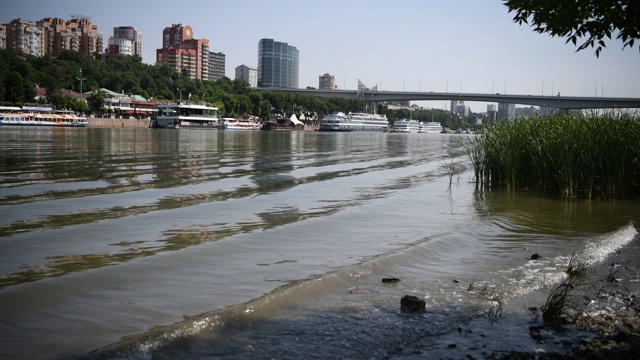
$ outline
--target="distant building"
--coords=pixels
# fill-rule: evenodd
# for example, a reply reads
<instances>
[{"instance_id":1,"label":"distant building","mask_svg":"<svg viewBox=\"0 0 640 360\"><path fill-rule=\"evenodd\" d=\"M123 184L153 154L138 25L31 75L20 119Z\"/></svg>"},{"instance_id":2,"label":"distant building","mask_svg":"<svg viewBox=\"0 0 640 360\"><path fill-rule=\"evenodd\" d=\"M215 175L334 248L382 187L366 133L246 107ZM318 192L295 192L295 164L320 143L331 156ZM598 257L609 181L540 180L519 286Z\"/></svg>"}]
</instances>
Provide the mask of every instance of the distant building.
<instances>
[{"instance_id":1,"label":"distant building","mask_svg":"<svg viewBox=\"0 0 640 360\"><path fill-rule=\"evenodd\" d=\"M241 65L235 68L235 79L243 80L248 83L250 87L257 87L258 82L257 79L257 69L249 67L245 65Z\"/></svg>"},{"instance_id":2,"label":"distant building","mask_svg":"<svg viewBox=\"0 0 640 360\"><path fill-rule=\"evenodd\" d=\"M56 57L64 50L76 51L89 56L103 53L103 39L96 26L92 24L88 18L78 16L69 21L58 18L45 18L35 23L16 19L7 24L3 24L0 28L0 48L7 48L19 50L27 54L38 56L48 55Z\"/></svg>"},{"instance_id":3,"label":"distant building","mask_svg":"<svg viewBox=\"0 0 640 360\"><path fill-rule=\"evenodd\" d=\"M522 116L523 117L529 117L537 115L539 112L538 108L534 107L535 106L531 106L529 107L516 107L515 110L515 116L518 117Z\"/></svg>"},{"instance_id":4,"label":"distant building","mask_svg":"<svg viewBox=\"0 0 640 360\"><path fill-rule=\"evenodd\" d=\"M104 48L103 41L103 37L98 30L97 26L92 24L88 17L80 16L76 16L68 21L58 18L45 18L37 22L37 26L44 30L45 40L46 54L56 57L64 50L70 50L79 52L85 55L92 56L95 54L102 54Z\"/></svg>"},{"instance_id":5,"label":"distant building","mask_svg":"<svg viewBox=\"0 0 640 360\"><path fill-rule=\"evenodd\" d=\"M463 116L468 116L469 114L469 107L465 106L465 105L464 101L460 100L456 101L451 101L450 107L450 111L453 113Z\"/></svg>"},{"instance_id":6,"label":"distant building","mask_svg":"<svg viewBox=\"0 0 640 360\"><path fill-rule=\"evenodd\" d=\"M5 37L2 42L3 42L6 48L19 50L27 54L35 56L44 56L46 52L44 31L33 23L19 19L15 19L7 24L3 24Z\"/></svg>"},{"instance_id":7,"label":"distant building","mask_svg":"<svg viewBox=\"0 0 640 360\"><path fill-rule=\"evenodd\" d=\"M156 50L156 63L165 64L175 69L179 72L185 71L190 79L209 80L209 39L194 39L192 28L181 24L174 24L170 27L166 27L163 31L163 47Z\"/></svg>"},{"instance_id":8,"label":"distant building","mask_svg":"<svg viewBox=\"0 0 640 360\"><path fill-rule=\"evenodd\" d=\"M209 81L215 81L225 77L226 65L225 67L226 61L226 57L224 53L220 52L209 52Z\"/></svg>"},{"instance_id":9,"label":"distant building","mask_svg":"<svg viewBox=\"0 0 640 360\"><path fill-rule=\"evenodd\" d=\"M142 57L142 35L135 27L128 26L113 27L113 35L108 40L107 55L125 55Z\"/></svg>"},{"instance_id":10,"label":"distant building","mask_svg":"<svg viewBox=\"0 0 640 360\"><path fill-rule=\"evenodd\" d=\"M323 90L335 90L336 88L335 80L335 76L328 73L324 73L326 74L319 76L319 85L318 89Z\"/></svg>"},{"instance_id":11,"label":"distant building","mask_svg":"<svg viewBox=\"0 0 640 360\"><path fill-rule=\"evenodd\" d=\"M299 52L297 48L286 43L275 41L272 39L259 39L258 56L258 87L271 87L298 88L299 74Z\"/></svg>"},{"instance_id":12,"label":"distant building","mask_svg":"<svg viewBox=\"0 0 640 360\"><path fill-rule=\"evenodd\" d=\"M515 117L515 104L505 103L498 103L498 109L497 116L496 120L500 121L501 120L507 120L514 119Z\"/></svg>"},{"instance_id":13,"label":"distant building","mask_svg":"<svg viewBox=\"0 0 640 360\"><path fill-rule=\"evenodd\" d=\"M497 118L497 114L496 105L494 104L488 104L487 107L487 117L493 120L496 120Z\"/></svg>"}]
</instances>

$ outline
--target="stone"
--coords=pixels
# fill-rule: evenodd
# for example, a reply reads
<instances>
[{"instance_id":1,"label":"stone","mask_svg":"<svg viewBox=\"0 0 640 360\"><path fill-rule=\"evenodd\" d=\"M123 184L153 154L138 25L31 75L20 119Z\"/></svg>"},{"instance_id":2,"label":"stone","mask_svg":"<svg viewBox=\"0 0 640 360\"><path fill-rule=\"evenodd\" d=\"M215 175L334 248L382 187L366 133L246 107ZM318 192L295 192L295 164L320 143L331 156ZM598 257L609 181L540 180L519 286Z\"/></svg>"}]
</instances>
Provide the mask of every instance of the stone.
<instances>
[{"instance_id":1,"label":"stone","mask_svg":"<svg viewBox=\"0 0 640 360\"><path fill-rule=\"evenodd\" d=\"M412 295L406 295L401 298L401 313L420 313L425 312L425 308L426 304L424 300L416 296Z\"/></svg>"}]
</instances>

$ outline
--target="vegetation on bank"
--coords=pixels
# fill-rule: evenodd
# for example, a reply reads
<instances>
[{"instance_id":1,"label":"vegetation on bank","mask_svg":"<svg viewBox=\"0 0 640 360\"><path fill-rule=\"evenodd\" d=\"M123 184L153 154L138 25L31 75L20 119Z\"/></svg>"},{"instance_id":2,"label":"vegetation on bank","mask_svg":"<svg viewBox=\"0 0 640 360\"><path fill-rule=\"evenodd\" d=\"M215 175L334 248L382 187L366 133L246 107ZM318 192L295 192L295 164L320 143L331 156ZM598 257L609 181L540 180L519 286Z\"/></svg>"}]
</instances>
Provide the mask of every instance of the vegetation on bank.
<instances>
[{"instance_id":1,"label":"vegetation on bank","mask_svg":"<svg viewBox=\"0 0 640 360\"><path fill-rule=\"evenodd\" d=\"M62 94L57 90L64 89L80 91L79 77L83 79L82 92L93 91L104 88L120 93L140 95L158 102L178 100L204 102L218 107L223 116L237 117L249 114L267 118L276 113L309 117L312 113L321 116L335 111L351 112L364 111L365 105L361 99L323 98L304 95L297 95L274 91L259 91L249 88L247 82L225 78L215 81L193 80L165 65L153 65L143 64L139 56L116 56L106 57L96 54L95 58L72 51L63 51L56 59L49 56L36 57L11 49L0 49L0 105L10 105L21 106L26 103L33 103L36 96L36 85L47 89L46 101L60 109L70 109L77 112L98 114L103 110L104 100L101 94L87 96L87 103ZM450 128L467 128L469 119L474 117L465 118L440 109L410 111L406 109L390 110L380 105L376 112L387 115L391 122L405 117L425 121L437 121Z\"/></svg>"},{"instance_id":2,"label":"vegetation on bank","mask_svg":"<svg viewBox=\"0 0 640 360\"><path fill-rule=\"evenodd\" d=\"M588 115L564 113L557 113L548 116L489 124L483 131L465 143L465 150L474 167L476 186L486 189L505 189L510 192L527 189L558 194L565 198L599 199L640 198L640 117L626 113L610 113L602 115Z\"/></svg>"}]
</instances>

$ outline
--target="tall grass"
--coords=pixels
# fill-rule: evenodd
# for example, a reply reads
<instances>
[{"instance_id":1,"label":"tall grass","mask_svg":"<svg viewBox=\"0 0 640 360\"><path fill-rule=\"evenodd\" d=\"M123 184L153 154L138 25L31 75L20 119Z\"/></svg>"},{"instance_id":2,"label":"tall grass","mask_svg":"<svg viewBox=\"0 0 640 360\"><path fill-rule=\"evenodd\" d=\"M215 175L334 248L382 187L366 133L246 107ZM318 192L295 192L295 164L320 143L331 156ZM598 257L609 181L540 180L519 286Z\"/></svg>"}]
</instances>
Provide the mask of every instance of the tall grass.
<instances>
[{"instance_id":1,"label":"tall grass","mask_svg":"<svg viewBox=\"0 0 640 360\"><path fill-rule=\"evenodd\" d=\"M520 189L531 189L555 193L567 198L604 199L640 197L640 118L634 114L610 112L604 115L589 115L562 113L541 117L530 118L489 124L483 131L465 143L465 150L473 166L477 186L491 189L504 188L510 192Z\"/></svg>"}]
</instances>

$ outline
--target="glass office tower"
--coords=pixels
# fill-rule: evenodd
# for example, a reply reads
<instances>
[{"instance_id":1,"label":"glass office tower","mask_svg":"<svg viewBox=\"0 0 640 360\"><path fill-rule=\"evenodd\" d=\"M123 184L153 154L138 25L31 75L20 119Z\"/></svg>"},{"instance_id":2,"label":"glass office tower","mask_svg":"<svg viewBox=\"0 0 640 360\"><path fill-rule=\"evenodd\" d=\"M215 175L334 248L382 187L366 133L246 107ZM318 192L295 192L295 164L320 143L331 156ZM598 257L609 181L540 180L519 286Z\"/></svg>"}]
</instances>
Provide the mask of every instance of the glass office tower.
<instances>
[{"instance_id":1,"label":"glass office tower","mask_svg":"<svg viewBox=\"0 0 640 360\"><path fill-rule=\"evenodd\" d=\"M274 41L273 39L260 39L259 44L258 69L258 87L271 87L298 88L299 66L299 52L297 48L286 43Z\"/></svg>"}]
</instances>

